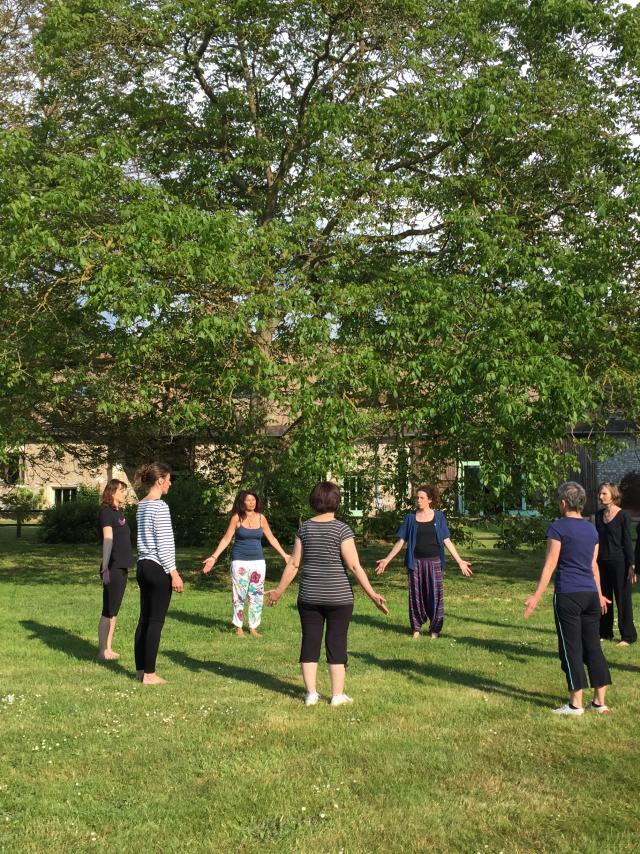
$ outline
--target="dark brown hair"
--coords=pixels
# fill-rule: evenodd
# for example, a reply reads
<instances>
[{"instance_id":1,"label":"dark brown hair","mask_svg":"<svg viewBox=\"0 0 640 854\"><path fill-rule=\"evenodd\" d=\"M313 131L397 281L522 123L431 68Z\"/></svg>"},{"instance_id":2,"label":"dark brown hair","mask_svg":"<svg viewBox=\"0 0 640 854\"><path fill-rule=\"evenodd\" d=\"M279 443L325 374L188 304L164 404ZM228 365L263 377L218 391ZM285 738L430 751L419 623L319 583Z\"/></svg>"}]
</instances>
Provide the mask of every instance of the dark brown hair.
<instances>
[{"instance_id":1,"label":"dark brown hair","mask_svg":"<svg viewBox=\"0 0 640 854\"><path fill-rule=\"evenodd\" d=\"M116 479L109 480L104 489L101 498L101 507L107 507L116 508L114 496L116 492L121 486L127 488L127 484L120 480Z\"/></svg>"},{"instance_id":2,"label":"dark brown hair","mask_svg":"<svg viewBox=\"0 0 640 854\"><path fill-rule=\"evenodd\" d=\"M136 472L135 481L136 486L144 485L147 489L151 489L159 479L171 473L171 468L163 462L155 462L140 466Z\"/></svg>"},{"instance_id":3,"label":"dark brown hair","mask_svg":"<svg viewBox=\"0 0 640 854\"><path fill-rule=\"evenodd\" d=\"M255 498L256 502L255 512L262 513L262 502L259 495L252 490L241 490L236 497L232 509L232 514L238 514L240 520L244 519L246 515L245 502L246 497L250 495Z\"/></svg>"},{"instance_id":4,"label":"dark brown hair","mask_svg":"<svg viewBox=\"0 0 640 854\"><path fill-rule=\"evenodd\" d=\"M421 485L416 491L416 497L418 492L424 492L427 496L432 506L438 506L440 497L439 492L436 487L429 485Z\"/></svg>"},{"instance_id":5,"label":"dark brown hair","mask_svg":"<svg viewBox=\"0 0 640 854\"><path fill-rule=\"evenodd\" d=\"M319 514L329 512L335 512L340 504L341 496L341 491L337 484L329 481L322 481L317 484L310 493L309 502L311 508Z\"/></svg>"}]
</instances>

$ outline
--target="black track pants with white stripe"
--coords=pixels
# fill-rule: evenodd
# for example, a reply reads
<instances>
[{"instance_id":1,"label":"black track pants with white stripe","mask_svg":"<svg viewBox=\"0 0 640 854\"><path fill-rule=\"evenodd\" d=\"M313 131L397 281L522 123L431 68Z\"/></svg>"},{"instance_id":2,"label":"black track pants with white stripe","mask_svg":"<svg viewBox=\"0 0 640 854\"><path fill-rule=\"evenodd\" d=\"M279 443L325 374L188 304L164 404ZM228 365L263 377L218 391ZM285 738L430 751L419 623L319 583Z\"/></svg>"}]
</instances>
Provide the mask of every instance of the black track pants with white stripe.
<instances>
[{"instance_id":1,"label":"black track pants with white stripe","mask_svg":"<svg viewBox=\"0 0 640 854\"><path fill-rule=\"evenodd\" d=\"M588 687L585 671L586 666L591 687L596 688L611 684L611 676L601 647L599 634L600 616L600 606L598 594L594 592L576 592L574 593L555 593L554 598L554 610L561 666L566 676L569 691L577 691Z\"/></svg>"}]
</instances>

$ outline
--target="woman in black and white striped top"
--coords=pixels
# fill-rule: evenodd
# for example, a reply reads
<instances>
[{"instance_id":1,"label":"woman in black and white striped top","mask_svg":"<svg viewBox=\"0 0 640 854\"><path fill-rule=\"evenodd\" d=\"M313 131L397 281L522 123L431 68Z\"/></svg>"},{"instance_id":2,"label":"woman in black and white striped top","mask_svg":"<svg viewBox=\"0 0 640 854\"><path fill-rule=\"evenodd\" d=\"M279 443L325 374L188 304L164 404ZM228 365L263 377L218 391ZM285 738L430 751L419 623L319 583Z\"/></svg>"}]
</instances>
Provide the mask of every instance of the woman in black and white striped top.
<instances>
[{"instance_id":1,"label":"woman in black and white striped top","mask_svg":"<svg viewBox=\"0 0 640 854\"><path fill-rule=\"evenodd\" d=\"M183 592L183 582L176 568L174 538L169 507L162 499L171 486L171 469L163 463L153 463L140 468L135 479L148 489L146 497L139 502L137 512L137 544L138 550L137 579L140 590L140 615L135 637L135 654L137 677L145 684L163 684L167 682L155 673L157 655L162 629L173 591Z\"/></svg>"},{"instance_id":2,"label":"woman in black and white striped top","mask_svg":"<svg viewBox=\"0 0 640 854\"><path fill-rule=\"evenodd\" d=\"M326 624L325 644L332 692L331 705L336 706L353 701L344 692L345 672L347 657L347 635L353 608L354 596L346 570L350 570L367 595L383 613L388 614L385 599L374 591L360 563L351 528L334 517L340 502L340 490L336 484L324 481L316 485L309 498L310 505L317 515L302 524L296 535L294 550L277 588L267 593L267 605L275 605L302 565L298 601L302 632L300 660L306 692L305 705L315 705L320 698L316 688L317 670L323 633Z\"/></svg>"}]
</instances>

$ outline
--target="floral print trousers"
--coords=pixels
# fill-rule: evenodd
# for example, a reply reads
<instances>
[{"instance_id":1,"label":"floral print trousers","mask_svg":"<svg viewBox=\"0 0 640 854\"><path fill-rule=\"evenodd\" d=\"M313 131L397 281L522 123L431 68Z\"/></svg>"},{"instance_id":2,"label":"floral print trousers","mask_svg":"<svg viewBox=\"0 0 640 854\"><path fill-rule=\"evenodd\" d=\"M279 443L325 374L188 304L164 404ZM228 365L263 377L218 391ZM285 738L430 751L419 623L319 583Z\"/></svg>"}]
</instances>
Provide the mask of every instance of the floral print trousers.
<instances>
[{"instance_id":1,"label":"floral print trousers","mask_svg":"<svg viewBox=\"0 0 640 854\"><path fill-rule=\"evenodd\" d=\"M233 594L233 614L232 621L234 626L242 628L243 622L245 600L248 600L248 623L250 628L255 629L260 625L263 606L264 583L266 571L266 564L264 560L233 560L231 564L231 575Z\"/></svg>"}]
</instances>

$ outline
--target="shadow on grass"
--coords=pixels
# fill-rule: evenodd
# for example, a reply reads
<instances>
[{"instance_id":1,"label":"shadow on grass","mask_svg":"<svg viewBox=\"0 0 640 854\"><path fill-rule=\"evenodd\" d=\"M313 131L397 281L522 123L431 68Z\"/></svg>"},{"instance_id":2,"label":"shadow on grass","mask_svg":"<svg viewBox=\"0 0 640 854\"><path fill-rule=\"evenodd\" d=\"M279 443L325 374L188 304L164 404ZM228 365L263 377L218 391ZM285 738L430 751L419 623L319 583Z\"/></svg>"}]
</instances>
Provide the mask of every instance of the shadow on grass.
<instances>
[{"instance_id":1,"label":"shadow on grass","mask_svg":"<svg viewBox=\"0 0 640 854\"><path fill-rule=\"evenodd\" d=\"M197 614L170 608L167 614L167 618L174 619L184 623L200 627L214 629L220 632L231 632L232 628L231 620L227 622L218 619Z\"/></svg>"},{"instance_id":2,"label":"shadow on grass","mask_svg":"<svg viewBox=\"0 0 640 854\"><path fill-rule=\"evenodd\" d=\"M405 624L392 623L388 619L362 614L354 614L351 619L351 623L368 626L381 631L405 635L411 635L411 630L408 622Z\"/></svg>"},{"instance_id":3,"label":"shadow on grass","mask_svg":"<svg viewBox=\"0 0 640 854\"><path fill-rule=\"evenodd\" d=\"M535 627L530 624L524 622L519 625L469 617L460 615L449 611L447 611L445 616L450 619L490 626L502 629L515 629L521 631L526 628L529 631L556 635L555 629L543 627Z\"/></svg>"},{"instance_id":4,"label":"shadow on grass","mask_svg":"<svg viewBox=\"0 0 640 854\"><path fill-rule=\"evenodd\" d=\"M302 689L300 685L284 681L266 672L249 668L229 665L223 662L212 660L205 660L197 659L177 650L169 650L162 653L176 664L181 666L193 672L209 672L217 676L251 684L279 694L283 694L300 699Z\"/></svg>"},{"instance_id":5,"label":"shadow on grass","mask_svg":"<svg viewBox=\"0 0 640 854\"><path fill-rule=\"evenodd\" d=\"M530 658L538 657L556 659L558 658L557 653L544 650L525 644L512 643L490 639L486 639L466 636L451 636L457 643L472 647L486 650L490 654L500 654L511 660L521 663L525 663Z\"/></svg>"},{"instance_id":6,"label":"shadow on grass","mask_svg":"<svg viewBox=\"0 0 640 854\"><path fill-rule=\"evenodd\" d=\"M33 551L25 551L24 560L20 560L18 566L0 567L0 581L7 584L32 585L53 584L57 585L86 584L94 583L97 587L100 596L99 560L93 556L85 558L81 555L74 555L71 560L65 555L38 554L35 558ZM15 554L10 556L11 560L15 560Z\"/></svg>"},{"instance_id":7,"label":"shadow on grass","mask_svg":"<svg viewBox=\"0 0 640 854\"><path fill-rule=\"evenodd\" d=\"M45 625L31 620L23 620L19 623L31 634L28 640L37 640L57 652L61 652L70 657L83 662L89 661L131 678L135 678L135 674L128 671L117 661L104 662L97 659L96 654L96 646L90 643L83 638L63 628Z\"/></svg>"},{"instance_id":8,"label":"shadow on grass","mask_svg":"<svg viewBox=\"0 0 640 854\"><path fill-rule=\"evenodd\" d=\"M351 655L369 665L378 667L387 671L392 671L411 679L417 677L424 681L433 680L459 685L486 693L491 693L522 701L545 708L558 702L558 695L554 696L526 690L500 682L492 678L466 672L454 670L443 666L431 663L427 664L407 659L383 659L368 653L353 652Z\"/></svg>"}]
</instances>

